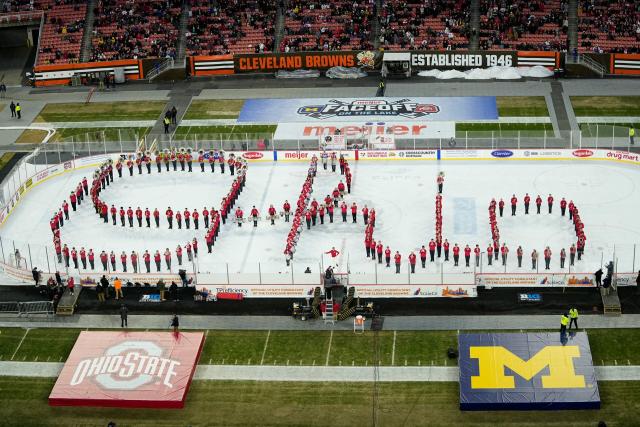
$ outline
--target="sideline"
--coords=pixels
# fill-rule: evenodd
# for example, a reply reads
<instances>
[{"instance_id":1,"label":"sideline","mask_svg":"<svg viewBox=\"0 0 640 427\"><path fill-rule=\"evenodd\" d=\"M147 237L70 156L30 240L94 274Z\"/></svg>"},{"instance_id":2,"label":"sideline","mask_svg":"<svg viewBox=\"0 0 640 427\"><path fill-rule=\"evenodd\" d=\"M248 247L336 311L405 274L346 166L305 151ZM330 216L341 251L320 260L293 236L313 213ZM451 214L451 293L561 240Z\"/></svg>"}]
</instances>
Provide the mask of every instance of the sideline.
<instances>
[{"instance_id":1,"label":"sideline","mask_svg":"<svg viewBox=\"0 0 640 427\"><path fill-rule=\"evenodd\" d=\"M288 382L370 382L378 381L385 382L457 382L459 378L459 371L457 367L377 367L344 367L322 366L268 366L246 365L198 365L194 376L195 380L271 381ZM0 376L51 378L58 377L63 367L64 363L34 362L0 362ZM594 366L598 381L640 381L640 366Z\"/></svg>"},{"instance_id":2,"label":"sideline","mask_svg":"<svg viewBox=\"0 0 640 427\"><path fill-rule=\"evenodd\" d=\"M383 330L389 331L418 330L450 331L497 330L538 330L543 329L554 331L559 329L559 315L471 315L467 316L385 316ZM333 325L324 324L323 319L304 321L296 320L289 316L262 316L192 315L185 315L180 318L181 327L187 329L204 330L211 329L234 330L292 330L353 331L353 322L346 321L338 322ZM120 329L120 316L115 314L109 315L80 314L68 317L57 317L50 320L0 317L0 327L43 328ZM582 314L579 318L580 330L591 329L640 328L640 314L624 314L618 317L605 316L601 314ZM130 314L128 318L130 328L157 330L168 330L167 325L170 319L170 315ZM370 331L371 319L366 319L365 324L365 331Z\"/></svg>"}]
</instances>

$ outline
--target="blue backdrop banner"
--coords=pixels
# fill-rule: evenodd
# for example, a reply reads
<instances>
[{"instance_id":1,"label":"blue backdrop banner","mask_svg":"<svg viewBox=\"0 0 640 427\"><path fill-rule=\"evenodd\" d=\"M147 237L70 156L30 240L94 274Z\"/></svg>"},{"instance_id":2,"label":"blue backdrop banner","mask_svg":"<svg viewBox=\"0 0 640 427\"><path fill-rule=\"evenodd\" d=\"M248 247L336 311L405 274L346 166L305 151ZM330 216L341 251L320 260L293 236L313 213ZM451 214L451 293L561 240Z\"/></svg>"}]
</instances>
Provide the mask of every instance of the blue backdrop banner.
<instances>
[{"instance_id":1,"label":"blue backdrop banner","mask_svg":"<svg viewBox=\"0 0 640 427\"><path fill-rule=\"evenodd\" d=\"M283 122L294 123L298 122L317 123L324 120L350 122L357 120L408 121L453 121L476 120L498 120L496 98L491 96L480 97L415 97L397 98L393 97L373 98L321 98L299 99L250 99L245 102L237 122L252 123L279 123Z\"/></svg>"}]
</instances>

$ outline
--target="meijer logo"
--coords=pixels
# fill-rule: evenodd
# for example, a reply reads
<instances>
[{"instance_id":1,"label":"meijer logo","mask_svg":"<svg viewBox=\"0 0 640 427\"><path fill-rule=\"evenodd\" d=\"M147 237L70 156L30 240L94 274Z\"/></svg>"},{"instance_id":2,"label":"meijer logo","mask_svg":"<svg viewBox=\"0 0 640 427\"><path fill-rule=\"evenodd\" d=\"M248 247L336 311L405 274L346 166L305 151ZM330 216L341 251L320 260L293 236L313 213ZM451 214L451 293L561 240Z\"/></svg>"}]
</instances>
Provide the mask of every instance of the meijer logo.
<instances>
[{"instance_id":1,"label":"meijer logo","mask_svg":"<svg viewBox=\"0 0 640 427\"><path fill-rule=\"evenodd\" d=\"M525 361L504 347L500 346L473 346L469 348L470 358L478 360L479 371L477 376L471 376L471 389L515 389L516 387L514 375L506 375L505 371L507 367L514 373L527 381L531 380L548 366L548 374L541 376L542 388L585 388L585 380L583 375L576 375L573 359L580 357L580 350L578 346L569 346L546 346L531 358Z\"/></svg>"}]
</instances>

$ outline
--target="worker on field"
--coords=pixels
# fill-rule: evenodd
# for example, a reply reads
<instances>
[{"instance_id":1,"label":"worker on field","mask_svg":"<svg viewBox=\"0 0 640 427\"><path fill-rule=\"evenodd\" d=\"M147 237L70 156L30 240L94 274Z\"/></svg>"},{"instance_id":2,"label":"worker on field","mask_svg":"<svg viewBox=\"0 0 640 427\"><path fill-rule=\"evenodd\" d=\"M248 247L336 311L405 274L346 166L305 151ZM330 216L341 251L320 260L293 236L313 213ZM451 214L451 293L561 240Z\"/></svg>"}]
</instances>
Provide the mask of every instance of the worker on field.
<instances>
[{"instance_id":1,"label":"worker on field","mask_svg":"<svg viewBox=\"0 0 640 427\"><path fill-rule=\"evenodd\" d=\"M378 91L377 89L376 97L383 97L385 93L385 83L384 79L380 79L378 86Z\"/></svg>"},{"instance_id":2,"label":"worker on field","mask_svg":"<svg viewBox=\"0 0 640 427\"><path fill-rule=\"evenodd\" d=\"M632 146L634 144L635 132L635 128L632 126L629 130L629 141Z\"/></svg>"},{"instance_id":3,"label":"worker on field","mask_svg":"<svg viewBox=\"0 0 640 427\"><path fill-rule=\"evenodd\" d=\"M164 126L164 133L167 134L169 133L170 121L169 117L165 116L163 120Z\"/></svg>"},{"instance_id":4,"label":"worker on field","mask_svg":"<svg viewBox=\"0 0 640 427\"><path fill-rule=\"evenodd\" d=\"M568 323L569 325L569 318L567 315L567 313L563 313L561 317L561 322L560 331L561 335L562 335L566 334Z\"/></svg>"},{"instance_id":5,"label":"worker on field","mask_svg":"<svg viewBox=\"0 0 640 427\"><path fill-rule=\"evenodd\" d=\"M15 108L15 113L18 119L21 119L21 107L19 102L17 102Z\"/></svg>"},{"instance_id":6,"label":"worker on field","mask_svg":"<svg viewBox=\"0 0 640 427\"><path fill-rule=\"evenodd\" d=\"M570 321L568 329L570 330L573 324L574 325L575 323L575 328L578 329L578 322L577 324L578 316L578 310L575 308L571 308L569 311L569 313Z\"/></svg>"}]
</instances>

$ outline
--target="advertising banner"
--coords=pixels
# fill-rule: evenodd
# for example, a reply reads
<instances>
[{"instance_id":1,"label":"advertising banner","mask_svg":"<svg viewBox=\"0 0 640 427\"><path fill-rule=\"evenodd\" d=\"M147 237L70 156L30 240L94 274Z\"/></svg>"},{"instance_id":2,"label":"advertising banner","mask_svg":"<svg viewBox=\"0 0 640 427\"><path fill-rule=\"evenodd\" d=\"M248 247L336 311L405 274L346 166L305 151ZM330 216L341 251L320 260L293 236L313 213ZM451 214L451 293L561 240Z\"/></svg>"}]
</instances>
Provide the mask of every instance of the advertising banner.
<instances>
[{"instance_id":1,"label":"advertising banner","mask_svg":"<svg viewBox=\"0 0 640 427\"><path fill-rule=\"evenodd\" d=\"M338 66L345 67L355 67L374 68L380 61L380 55L373 51L331 51L329 52L307 52L285 53L245 54L239 54L233 55L235 73L273 73L280 70L288 70L309 69L322 70Z\"/></svg>"},{"instance_id":2,"label":"advertising banner","mask_svg":"<svg viewBox=\"0 0 640 427\"><path fill-rule=\"evenodd\" d=\"M600 397L587 334L583 332L557 333L531 332L533 333L490 333L462 334L458 335L460 410L533 410L600 409Z\"/></svg>"},{"instance_id":3,"label":"advertising banner","mask_svg":"<svg viewBox=\"0 0 640 427\"><path fill-rule=\"evenodd\" d=\"M478 96L476 97L414 97L400 98L396 97L374 98L321 98L299 99L250 99L245 102L238 118L238 123L268 123L294 122L314 123L337 122L352 122L359 119L368 122L377 122L434 121L491 120L498 120L496 98L491 96Z\"/></svg>"},{"instance_id":4,"label":"advertising banner","mask_svg":"<svg viewBox=\"0 0 640 427\"><path fill-rule=\"evenodd\" d=\"M418 71L423 70L435 69L444 70L450 69L463 70L475 68L486 68L495 66L508 67L516 66L517 58L515 51L494 51L490 52L484 51L413 51L411 54L411 64L413 69Z\"/></svg>"},{"instance_id":5,"label":"advertising banner","mask_svg":"<svg viewBox=\"0 0 640 427\"><path fill-rule=\"evenodd\" d=\"M483 273L481 274L476 274L476 278L475 282L477 286L484 286L488 288L497 287L591 287L595 286L595 280L592 274L584 273L560 274L515 273L511 274L491 273Z\"/></svg>"},{"instance_id":6,"label":"advertising banner","mask_svg":"<svg viewBox=\"0 0 640 427\"><path fill-rule=\"evenodd\" d=\"M82 331L79 336L59 376L49 397L49 406L93 406L139 408L182 408L189 388L204 341L203 332L189 333L153 332L96 332Z\"/></svg>"},{"instance_id":7,"label":"advertising banner","mask_svg":"<svg viewBox=\"0 0 640 427\"><path fill-rule=\"evenodd\" d=\"M384 121L364 121L340 122L324 122L315 124L303 123L279 123L274 136L274 140L317 140L321 136L341 134L347 138L368 138L373 135L380 136L392 136L396 139L414 139L418 140L446 138L455 137L455 122L451 121L425 122L394 121L388 123Z\"/></svg>"},{"instance_id":8,"label":"advertising banner","mask_svg":"<svg viewBox=\"0 0 640 427\"><path fill-rule=\"evenodd\" d=\"M247 298L301 298L312 297L315 286L311 285L251 285L225 286L206 285L196 287L200 293L214 296L219 293L231 293L240 294Z\"/></svg>"},{"instance_id":9,"label":"advertising banner","mask_svg":"<svg viewBox=\"0 0 640 427\"><path fill-rule=\"evenodd\" d=\"M356 296L364 298L472 298L477 297L477 288L472 285L446 286L436 285L424 285L420 286L414 285L356 285Z\"/></svg>"}]
</instances>

